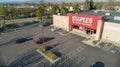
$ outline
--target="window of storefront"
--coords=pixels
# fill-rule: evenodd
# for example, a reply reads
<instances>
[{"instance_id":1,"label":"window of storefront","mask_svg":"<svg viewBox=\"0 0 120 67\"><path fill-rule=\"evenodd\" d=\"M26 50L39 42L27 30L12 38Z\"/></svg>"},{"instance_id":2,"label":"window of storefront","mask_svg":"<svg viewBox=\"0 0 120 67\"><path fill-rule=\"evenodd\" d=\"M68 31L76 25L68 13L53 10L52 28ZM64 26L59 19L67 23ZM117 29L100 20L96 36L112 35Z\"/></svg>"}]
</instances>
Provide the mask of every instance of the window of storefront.
<instances>
[{"instance_id":1,"label":"window of storefront","mask_svg":"<svg viewBox=\"0 0 120 67\"><path fill-rule=\"evenodd\" d=\"M84 31L86 29L83 27L79 26L79 30Z\"/></svg>"},{"instance_id":2,"label":"window of storefront","mask_svg":"<svg viewBox=\"0 0 120 67\"><path fill-rule=\"evenodd\" d=\"M78 29L79 31L79 26L73 26L74 29Z\"/></svg>"},{"instance_id":3,"label":"window of storefront","mask_svg":"<svg viewBox=\"0 0 120 67\"><path fill-rule=\"evenodd\" d=\"M91 29L82 27L83 26L77 26L73 25L73 29L75 29L86 32L86 34L91 35L96 34L96 30Z\"/></svg>"},{"instance_id":4,"label":"window of storefront","mask_svg":"<svg viewBox=\"0 0 120 67\"><path fill-rule=\"evenodd\" d=\"M86 28L86 34L87 34L91 35L96 34L96 30L94 30Z\"/></svg>"}]
</instances>

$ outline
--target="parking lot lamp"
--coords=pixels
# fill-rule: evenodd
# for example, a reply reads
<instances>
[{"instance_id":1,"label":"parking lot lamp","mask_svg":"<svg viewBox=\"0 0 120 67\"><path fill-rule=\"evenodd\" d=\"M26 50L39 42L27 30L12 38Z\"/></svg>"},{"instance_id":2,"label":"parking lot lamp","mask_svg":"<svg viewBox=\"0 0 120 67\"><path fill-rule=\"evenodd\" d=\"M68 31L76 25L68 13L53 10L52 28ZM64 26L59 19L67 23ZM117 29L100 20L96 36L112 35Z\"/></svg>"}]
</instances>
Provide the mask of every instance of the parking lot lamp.
<instances>
[{"instance_id":1,"label":"parking lot lamp","mask_svg":"<svg viewBox=\"0 0 120 67\"><path fill-rule=\"evenodd\" d=\"M44 37L43 26L41 25L38 26L42 29L41 30L42 37ZM44 43L44 38L43 40L43 45Z\"/></svg>"},{"instance_id":2,"label":"parking lot lamp","mask_svg":"<svg viewBox=\"0 0 120 67\"><path fill-rule=\"evenodd\" d=\"M41 28L42 35L43 37L43 26L41 25L38 26Z\"/></svg>"}]
</instances>

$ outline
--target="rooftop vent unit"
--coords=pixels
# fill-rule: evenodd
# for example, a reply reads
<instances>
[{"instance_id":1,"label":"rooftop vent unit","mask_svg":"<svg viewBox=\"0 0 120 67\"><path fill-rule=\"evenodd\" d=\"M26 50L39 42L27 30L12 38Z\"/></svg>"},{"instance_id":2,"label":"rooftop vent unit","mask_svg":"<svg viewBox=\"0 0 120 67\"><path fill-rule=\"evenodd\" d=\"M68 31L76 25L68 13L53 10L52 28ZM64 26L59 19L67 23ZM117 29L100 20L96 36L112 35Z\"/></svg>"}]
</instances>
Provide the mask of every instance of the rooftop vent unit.
<instances>
[{"instance_id":1,"label":"rooftop vent unit","mask_svg":"<svg viewBox=\"0 0 120 67\"><path fill-rule=\"evenodd\" d=\"M110 16L111 13L105 13L105 15Z\"/></svg>"},{"instance_id":2,"label":"rooftop vent unit","mask_svg":"<svg viewBox=\"0 0 120 67\"><path fill-rule=\"evenodd\" d=\"M60 15L60 13L57 13L57 15Z\"/></svg>"},{"instance_id":3,"label":"rooftop vent unit","mask_svg":"<svg viewBox=\"0 0 120 67\"><path fill-rule=\"evenodd\" d=\"M95 9L94 13L98 13L100 11L96 10Z\"/></svg>"},{"instance_id":4,"label":"rooftop vent unit","mask_svg":"<svg viewBox=\"0 0 120 67\"><path fill-rule=\"evenodd\" d=\"M79 13L74 13L77 14Z\"/></svg>"},{"instance_id":5,"label":"rooftop vent unit","mask_svg":"<svg viewBox=\"0 0 120 67\"><path fill-rule=\"evenodd\" d=\"M120 20L120 16L114 16L114 20Z\"/></svg>"}]
</instances>

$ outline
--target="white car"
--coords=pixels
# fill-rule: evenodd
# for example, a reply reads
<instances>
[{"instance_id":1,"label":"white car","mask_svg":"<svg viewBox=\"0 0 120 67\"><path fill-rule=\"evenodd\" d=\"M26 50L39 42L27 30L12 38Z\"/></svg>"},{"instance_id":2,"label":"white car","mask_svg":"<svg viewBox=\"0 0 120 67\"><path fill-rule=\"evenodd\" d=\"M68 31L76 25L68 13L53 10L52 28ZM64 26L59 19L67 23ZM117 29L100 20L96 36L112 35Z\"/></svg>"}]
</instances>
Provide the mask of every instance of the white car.
<instances>
[{"instance_id":1,"label":"white car","mask_svg":"<svg viewBox=\"0 0 120 67\"><path fill-rule=\"evenodd\" d=\"M56 31L61 30L61 28L57 28L53 27L52 26L51 31Z\"/></svg>"}]
</instances>

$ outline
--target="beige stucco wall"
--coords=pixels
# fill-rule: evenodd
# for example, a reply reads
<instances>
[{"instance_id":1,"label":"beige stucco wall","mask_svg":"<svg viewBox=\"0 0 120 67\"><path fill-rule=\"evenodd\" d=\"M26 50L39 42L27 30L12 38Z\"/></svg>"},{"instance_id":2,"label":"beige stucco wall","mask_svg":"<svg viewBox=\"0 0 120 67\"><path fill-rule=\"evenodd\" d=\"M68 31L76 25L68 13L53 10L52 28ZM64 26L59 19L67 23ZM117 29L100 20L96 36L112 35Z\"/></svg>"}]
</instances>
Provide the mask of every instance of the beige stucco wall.
<instances>
[{"instance_id":1,"label":"beige stucco wall","mask_svg":"<svg viewBox=\"0 0 120 67\"><path fill-rule=\"evenodd\" d=\"M116 42L120 43L120 24L115 23L105 22L104 27L102 39L104 39Z\"/></svg>"},{"instance_id":2,"label":"beige stucco wall","mask_svg":"<svg viewBox=\"0 0 120 67\"><path fill-rule=\"evenodd\" d=\"M53 25L64 29L68 31L69 31L69 17L67 16L55 15L53 15Z\"/></svg>"},{"instance_id":3,"label":"beige stucco wall","mask_svg":"<svg viewBox=\"0 0 120 67\"><path fill-rule=\"evenodd\" d=\"M102 30L103 32L102 28L104 23L104 21L100 20L98 20L97 28L96 31L97 29L95 36L95 40L100 40L102 35Z\"/></svg>"}]
</instances>

